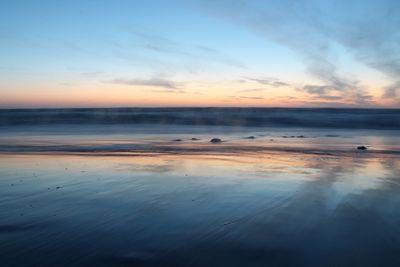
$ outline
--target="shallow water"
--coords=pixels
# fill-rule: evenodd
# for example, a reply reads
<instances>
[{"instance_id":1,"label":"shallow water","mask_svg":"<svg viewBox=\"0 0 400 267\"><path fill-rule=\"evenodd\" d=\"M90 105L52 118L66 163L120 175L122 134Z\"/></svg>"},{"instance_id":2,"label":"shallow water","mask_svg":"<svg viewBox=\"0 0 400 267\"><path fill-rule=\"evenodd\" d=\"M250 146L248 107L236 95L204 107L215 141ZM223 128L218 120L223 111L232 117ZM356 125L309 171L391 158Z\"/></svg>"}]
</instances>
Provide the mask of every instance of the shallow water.
<instances>
[{"instance_id":1,"label":"shallow water","mask_svg":"<svg viewBox=\"0 0 400 267\"><path fill-rule=\"evenodd\" d=\"M90 156L76 155L4 154L0 156L0 256L3 266L400 266L400 157L395 154L369 154L321 155L270 151L266 153L232 153L170 154L123 156L103 156L92 152Z\"/></svg>"},{"instance_id":2,"label":"shallow water","mask_svg":"<svg viewBox=\"0 0 400 267\"><path fill-rule=\"evenodd\" d=\"M198 109L165 109L75 109L53 110L0 110L0 266L77 267L126 266L371 266L400 266L400 110L300 109L233 109L226 108ZM223 142L216 144L210 143L211 138L220 138ZM367 150L357 150L362 144Z\"/></svg>"}]
</instances>

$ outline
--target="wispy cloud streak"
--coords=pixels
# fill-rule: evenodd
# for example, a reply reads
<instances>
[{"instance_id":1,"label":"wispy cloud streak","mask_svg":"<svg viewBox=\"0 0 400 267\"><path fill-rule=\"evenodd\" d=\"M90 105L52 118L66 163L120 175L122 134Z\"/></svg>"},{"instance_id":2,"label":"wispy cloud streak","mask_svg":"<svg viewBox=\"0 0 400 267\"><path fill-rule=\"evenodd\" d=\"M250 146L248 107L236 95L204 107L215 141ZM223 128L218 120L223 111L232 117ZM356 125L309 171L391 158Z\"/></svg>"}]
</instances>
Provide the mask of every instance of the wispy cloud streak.
<instances>
[{"instance_id":1,"label":"wispy cloud streak","mask_svg":"<svg viewBox=\"0 0 400 267\"><path fill-rule=\"evenodd\" d=\"M400 1L389 0L369 1L367 6L362 0L347 1L341 0L331 2L310 0L257 2L217 0L201 4L207 12L241 25L268 39L285 46L299 55L303 61L307 72L320 81L320 84L306 84L301 90L312 95L317 98L326 99L334 98L361 104L371 104L372 98L358 80L348 75L344 75L339 69L337 63L338 57L337 46L341 45L352 54L357 61L381 72L392 80L393 84L385 89L384 97L399 97L400 87L400 18Z\"/></svg>"},{"instance_id":2,"label":"wispy cloud streak","mask_svg":"<svg viewBox=\"0 0 400 267\"><path fill-rule=\"evenodd\" d=\"M133 86L143 86L156 87L160 87L173 90L180 90L180 84L176 82L160 78L140 79L135 79L118 78L107 82L111 83L124 85Z\"/></svg>"},{"instance_id":3,"label":"wispy cloud streak","mask_svg":"<svg viewBox=\"0 0 400 267\"><path fill-rule=\"evenodd\" d=\"M259 78L243 77L248 80L257 82L263 85L266 85L274 87L279 87L290 86L290 84L288 83L283 82L278 79L274 78Z\"/></svg>"}]
</instances>

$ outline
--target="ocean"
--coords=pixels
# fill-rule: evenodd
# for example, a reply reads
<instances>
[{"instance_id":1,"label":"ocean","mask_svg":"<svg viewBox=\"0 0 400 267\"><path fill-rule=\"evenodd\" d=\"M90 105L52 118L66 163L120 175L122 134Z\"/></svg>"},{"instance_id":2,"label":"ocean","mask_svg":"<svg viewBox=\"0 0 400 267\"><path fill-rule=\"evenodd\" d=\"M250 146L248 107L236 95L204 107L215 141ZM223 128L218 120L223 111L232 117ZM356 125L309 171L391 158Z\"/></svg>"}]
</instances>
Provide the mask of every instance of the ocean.
<instances>
[{"instance_id":1,"label":"ocean","mask_svg":"<svg viewBox=\"0 0 400 267\"><path fill-rule=\"evenodd\" d=\"M383 151L395 153L399 150L400 110L378 109L304 109L277 108L117 108L113 109L78 109L0 110L0 151L8 151L31 152L35 151L84 152L159 152L175 150L189 151L194 149L209 150L243 150L288 149L322 151L328 150L349 151L360 145L369 146L369 151ZM211 138L218 138L222 140L220 146L209 146Z\"/></svg>"},{"instance_id":2,"label":"ocean","mask_svg":"<svg viewBox=\"0 0 400 267\"><path fill-rule=\"evenodd\" d=\"M114 109L48 109L0 110L0 266L34 267L183 266L308 266L400 266L400 114L400 110L378 109L204 108L118 108Z\"/></svg>"},{"instance_id":3,"label":"ocean","mask_svg":"<svg viewBox=\"0 0 400 267\"><path fill-rule=\"evenodd\" d=\"M74 109L6 109L0 110L0 126L62 124L100 124L113 125L117 124L128 125L146 124L167 125L225 126L248 127L284 127L317 128L365 129L400 129L400 109L355 109L325 108L107 108L78 108Z\"/></svg>"}]
</instances>

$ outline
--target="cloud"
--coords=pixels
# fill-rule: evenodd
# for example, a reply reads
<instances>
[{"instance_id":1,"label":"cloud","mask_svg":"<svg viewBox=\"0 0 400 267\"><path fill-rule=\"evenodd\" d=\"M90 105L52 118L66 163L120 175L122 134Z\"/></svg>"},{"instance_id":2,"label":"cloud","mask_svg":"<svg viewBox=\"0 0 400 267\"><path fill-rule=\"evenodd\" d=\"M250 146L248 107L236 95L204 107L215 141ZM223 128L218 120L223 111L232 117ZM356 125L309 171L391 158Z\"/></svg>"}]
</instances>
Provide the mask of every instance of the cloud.
<instances>
[{"instance_id":1,"label":"cloud","mask_svg":"<svg viewBox=\"0 0 400 267\"><path fill-rule=\"evenodd\" d=\"M355 103L351 103L339 101L332 100L330 101L326 101L315 99L317 100L303 101L295 101L294 103L299 106L310 107L330 108L331 107L333 106L343 108L354 108L359 107L359 105Z\"/></svg>"},{"instance_id":2,"label":"cloud","mask_svg":"<svg viewBox=\"0 0 400 267\"><path fill-rule=\"evenodd\" d=\"M331 1L319 1L313 0L253 2L242 1L214 0L201 4L202 8L209 13L245 27L267 39L280 44L294 51L304 62L306 71L322 83L320 88L308 86L303 88L305 92L324 98L330 98L326 91L334 92L344 100L368 104L372 99L363 86L353 77L346 76L339 70L337 62L339 58L338 45L351 53L358 62L378 70L392 80L393 84L385 89L384 97L399 97L400 87L400 30L400 1L390 0L372 0L367 3L362 0L347 1L343 0ZM261 83L268 82L261 79L252 79Z\"/></svg>"},{"instance_id":3,"label":"cloud","mask_svg":"<svg viewBox=\"0 0 400 267\"><path fill-rule=\"evenodd\" d=\"M306 92L314 97L314 99L321 100L331 100L348 102L352 102L356 104L365 105L369 105L373 103L373 99L372 96L363 91L361 88L358 88L358 85L353 85L345 84L341 86L343 87L332 85L306 85L299 89L301 91Z\"/></svg>"},{"instance_id":4,"label":"cloud","mask_svg":"<svg viewBox=\"0 0 400 267\"><path fill-rule=\"evenodd\" d=\"M254 92L258 92L263 91L266 89L264 88L253 88L249 89L245 89L239 90L237 92L241 93Z\"/></svg>"},{"instance_id":5,"label":"cloud","mask_svg":"<svg viewBox=\"0 0 400 267\"><path fill-rule=\"evenodd\" d=\"M220 53L218 50L211 48L207 46L200 45L196 47L198 47L198 49L199 49L209 53L213 53L217 54Z\"/></svg>"},{"instance_id":6,"label":"cloud","mask_svg":"<svg viewBox=\"0 0 400 267\"><path fill-rule=\"evenodd\" d=\"M98 77L104 74L104 71L84 71L79 74L83 77L89 78Z\"/></svg>"},{"instance_id":7,"label":"cloud","mask_svg":"<svg viewBox=\"0 0 400 267\"><path fill-rule=\"evenodd\" d=\"M399 94L400 88L400 81L398 81L394 83L393 84L386 87L385 88L384 98L397 98Z\"/></svg>"},{"instance_id":8,"label":"cloud","mask_svg":"<svg viewBox=\"0 0 400 267\"><path fill-rule=\"evenodd\" d=\"M275 87L290 86L290 84L288 83L283 82L278 80L279 79L273 78L259 78L243 77L248 80L257 82L264 85L267 85Z\"/></svg>"},{"instance_id":9,"label":"cloud","mask_svg":"<svg viewBox=\"0 0 400 267\"><path fill-rule=\"evenodd\" d=\"M358 61L382 73L392 81L391 85L384 87L383 98L395 98L400 97L400 30L400 2L394 0L368 1L368 6L365 5L365 1L355 0L346 2L342 0L339 3L343 11L342 15L337 14L330 17L332 24L331 30L332 38L345 47L351 52Z\"/></svg>"},{"instance_id":10,"label":"cloud","mask_svg":"<svg viewBox=\"0 0 400 267\"><path fill-rule=\"evenodd\" d=\"M160 78L140 79L130 79L119 78L109 81L110 83L126 85L133 86L143 86L156 87L160 87L172 90L182 90L179 88L180 84L176 82Z\"/></svg>"},{"instance_id":11,"label":"cloud","mask_svg":"<svg viewBox=\"0 0 400 267\"><path fill-rule=\"evenodd\" d=\"M150 50L154 52L171 54L185 56L191 56L191 55L186 48L174 41L170 39L160 35L136 31L130 31L134 36L136 40L137 45L145 49Z\"/></svg>"},{"instance_id":12,"label":"cloud","mask_svg":"<svg viewBox=\"0 0 400 267\"><path fill-rule=\"evenodd\" d=\"M264 97L256 96L229 96L229 98L233 98L237 100L245 99L254 100L258 100L265 99Z\"/></svg>"},{"instance_id":13,"label":"cloud","mask_svg":"<svg viewBox=\"0 0 400 267\"><path fill-rule=\"evenodd\" d=\"M307 92L311 94L321 95L326 95L333 91L337 91L336 90L334 87L327 85L305 85L302 89Z\"/></svg>"},{"instance_id":14,"label":"cloud","mask_svg":"<svg viewBox=\"0 0 400 267\"><path fill-rule=\"evenodd\" d=\"M323 83L322 85L305 85L301 90L323 100L337 100L364 105L368 105L372 104L372 96L366 92L366 91L359 81L353 78L346 77L338 73L337 68L334 64L328 61L321 60L317 62L317 58L313 62L308 62L307 70L315 77Z\"/></svg>"},{"instance_id":15,"label":"cloud","mask_svg":"<svg viewBox=\"0 0 400 267\"><path fill-rule=\"evenodd\" d=\"M146 32L147 33L134 30L129 30L135 37L138 46L147 50L158 53L169 54L193 60L200 61L214 62L226 65L233 67L242 69L246 68L243 63L236 60L213 48L207 46L201 45L189 45L177 42L164 36L153 34Z\"/></svg>"},{"instance_id":16,"label":"cloud","mask_svg":"<svg viewBox=\"0 0 400 267\"><path fill-rule=\"evenodd\" d=\"M154 89L155 90L150 90L151 92L162 93L176 93L183 94L187 92L181 89L164 89L160 90Z\"/></svg>"}]
</instances>

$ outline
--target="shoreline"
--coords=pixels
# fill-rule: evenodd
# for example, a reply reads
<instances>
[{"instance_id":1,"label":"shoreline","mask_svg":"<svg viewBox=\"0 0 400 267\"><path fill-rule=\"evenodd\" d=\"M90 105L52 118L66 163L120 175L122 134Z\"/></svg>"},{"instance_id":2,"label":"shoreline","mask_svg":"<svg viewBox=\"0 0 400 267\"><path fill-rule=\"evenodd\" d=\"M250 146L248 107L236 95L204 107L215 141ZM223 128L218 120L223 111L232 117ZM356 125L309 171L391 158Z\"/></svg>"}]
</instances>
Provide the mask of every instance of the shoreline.
<instances>
[{"instance_id":1,"label":"shoreline","mask_svg":"<svg viewBox=\"0 0 400 267\"><path fill-rule=\"evenodd\" d=\"M328 156L366 157L391 156L395 157L400 156L400 150L383 150L377 149L357 150L357 148L320 148L301 146L265 146L243 145L224 145L220 144L214 145L198 145L194 146L180 145L162 145L143 144L139 145L126 145L120 146L116 145L104 146L65 146L61 145L49 146L0 146L0 155L16 154L38 155L44 154L47 155L72 155L95 156L132 156L165 155L246 155L250 156L274 154L279 153L287 153Z\"/></svg>"}]
</instances>

